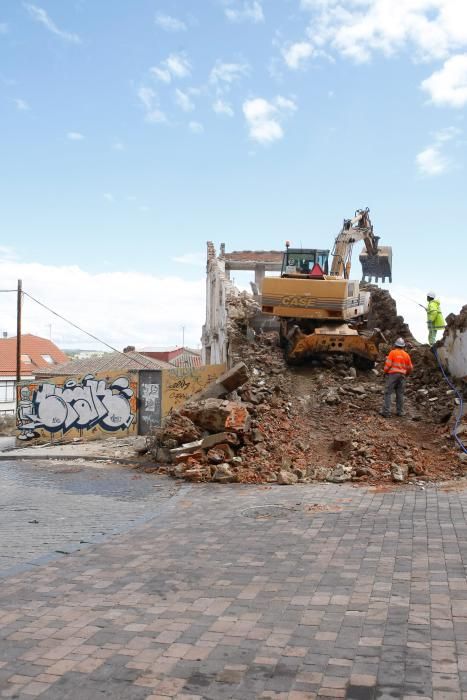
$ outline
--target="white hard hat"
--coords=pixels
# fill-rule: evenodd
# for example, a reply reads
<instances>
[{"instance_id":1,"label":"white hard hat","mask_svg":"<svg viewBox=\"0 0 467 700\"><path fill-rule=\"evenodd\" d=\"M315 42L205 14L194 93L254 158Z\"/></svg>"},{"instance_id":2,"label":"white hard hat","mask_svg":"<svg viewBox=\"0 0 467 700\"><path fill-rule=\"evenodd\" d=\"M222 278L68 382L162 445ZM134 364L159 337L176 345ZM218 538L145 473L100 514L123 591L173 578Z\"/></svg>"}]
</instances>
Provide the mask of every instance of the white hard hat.
<instances>
[{"instance_id":1,"label":"white hard hat","mask_svg":"<svg viewBox=\"0 0 467 700\"><path fill-rule=\"evenodd\" d=\"M434 299L436 298L436 293L432 291L428 291L430 292L427 292L427 297Z\"/></svg>"},{"instance_id":2,"label":"white hard hat","mask_svg":"<svg viewBox=\"0 0 467 700\"><path fill-rule=\"evenodd\" d=\"M395 346L397 347L401 347L401 348L405 347L406 344L403 338L401 337L399 337L395 342Z\"/></svg>"}]
</instances>

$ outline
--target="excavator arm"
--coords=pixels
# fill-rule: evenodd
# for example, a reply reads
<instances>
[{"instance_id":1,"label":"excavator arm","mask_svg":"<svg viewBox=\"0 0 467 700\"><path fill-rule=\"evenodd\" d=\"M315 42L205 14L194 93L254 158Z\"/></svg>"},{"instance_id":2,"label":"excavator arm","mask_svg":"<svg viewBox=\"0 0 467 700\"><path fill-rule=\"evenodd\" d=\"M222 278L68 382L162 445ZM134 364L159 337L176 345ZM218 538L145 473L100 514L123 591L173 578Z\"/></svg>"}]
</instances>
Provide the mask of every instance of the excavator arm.
<instances>
[{"instance_id":1,"label":"excavator arm","mask_svg":"<svg viewBox=\"0 0 467 700\"><path fill-rule=\"evenodd\" d=\"M392 249L388 247L378 247L379 237L375 236L369 214L369 208L357 210L353 218L344 220L342 229L336 238L332 254L333 258L330 275L349 279L350 275L352 251L354 243L363 240L366 249L360 256L360 261L362 265L362 280L371 281L374 276L375 281L388 279L392 282Z\"/></svg>"}]
</instances>

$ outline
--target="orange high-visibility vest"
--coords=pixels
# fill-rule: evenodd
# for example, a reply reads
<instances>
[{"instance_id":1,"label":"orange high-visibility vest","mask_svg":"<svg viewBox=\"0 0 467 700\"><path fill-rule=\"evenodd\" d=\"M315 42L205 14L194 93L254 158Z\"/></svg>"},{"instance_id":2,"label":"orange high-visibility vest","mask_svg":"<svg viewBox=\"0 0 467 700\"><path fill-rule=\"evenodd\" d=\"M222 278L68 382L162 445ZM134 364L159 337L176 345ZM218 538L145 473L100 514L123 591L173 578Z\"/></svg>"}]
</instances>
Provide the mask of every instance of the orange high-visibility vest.
<instances>
[{"instance_id":1,"label":"orange high-visibility vest","mask_svg":"<svg viewBox=\"0 0 467 700\"><path fill-rule=\"evenodd\" d=\"M391 351L388 355L384 367L384 373L389 374L399 373L405 375L410 374L413 368L413 365L410 357L408 353L402 349L396 348Z\"/></svg>"}]
</instances>

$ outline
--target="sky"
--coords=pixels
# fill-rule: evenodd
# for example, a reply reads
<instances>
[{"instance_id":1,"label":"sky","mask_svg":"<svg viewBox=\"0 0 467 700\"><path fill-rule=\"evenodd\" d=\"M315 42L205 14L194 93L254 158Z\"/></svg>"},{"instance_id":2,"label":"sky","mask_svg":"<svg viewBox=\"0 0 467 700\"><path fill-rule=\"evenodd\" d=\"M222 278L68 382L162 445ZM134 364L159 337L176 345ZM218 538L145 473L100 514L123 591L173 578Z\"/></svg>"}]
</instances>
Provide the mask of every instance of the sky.
<instances>
[{"instance_id":1,"label":"sky","mask_svg":"<svg viewBox=\"0 0 467 700\"><path fill-rule=\"evenodd\" d=\"M13 288L19 277L30 294L115 347L186 344L199 347L204 308L206 240L230 249L282 249L286 238L296 245L331 248L343 220L367 205L381 244L393 246L393 293L418 338L425 335L423 304L428 289L439 294L445 313L458 311L467 300L466 264L467 178L467 3L463 0L167 0L66 0L3 0L0 6L0 288ZM23 330L54 339L61 347L96 347L96 343L25 298ZM0 292L0 330L15 333L15 295ZM354 255L353 275L359 279L358 249Z\"/></svg>"}]
</instances>

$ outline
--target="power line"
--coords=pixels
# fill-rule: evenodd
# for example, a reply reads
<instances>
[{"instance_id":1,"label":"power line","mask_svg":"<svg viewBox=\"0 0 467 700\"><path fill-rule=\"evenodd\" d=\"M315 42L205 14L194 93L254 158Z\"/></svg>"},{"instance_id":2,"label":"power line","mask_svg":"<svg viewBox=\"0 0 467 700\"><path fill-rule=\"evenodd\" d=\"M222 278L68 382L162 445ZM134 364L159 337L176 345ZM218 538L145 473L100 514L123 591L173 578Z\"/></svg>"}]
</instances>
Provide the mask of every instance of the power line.
<instances>
[{"instance_id":1,"label":"power line","mask_svg":"<svg viewBox=\"0 0 467 700\"><path fill-rule=\"evenodd\" d=\"M45 304L37 299L27 292L23 290L23 294L51 313L93 339L109 348L114 352L118 353L128 358L127 354L115 348L106 342L89 332L85 330L49 307ZM155 367L145 364L136 358L132 357L132 360L146 369L153 369Z\"/></svg>"}]
</instances>

